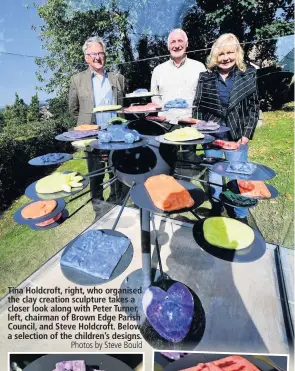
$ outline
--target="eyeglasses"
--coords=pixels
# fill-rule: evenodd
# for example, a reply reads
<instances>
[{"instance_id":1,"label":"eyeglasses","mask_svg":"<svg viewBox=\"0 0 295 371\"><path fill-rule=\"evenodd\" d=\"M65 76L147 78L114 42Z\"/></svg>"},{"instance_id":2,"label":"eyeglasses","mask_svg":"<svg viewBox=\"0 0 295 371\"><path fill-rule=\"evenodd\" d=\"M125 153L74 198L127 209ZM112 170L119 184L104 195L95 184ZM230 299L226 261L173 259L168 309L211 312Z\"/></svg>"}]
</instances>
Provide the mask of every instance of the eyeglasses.
<instances>
[{"instance_id":1,"label":"eyeglasses","mask_svg":"<svg viewBox=\"0 0 295 371\"><path fill-rule=\"evenodd\" d=\"M104 52L100 52L98 53L87 53L86 55L91 57L92 58L101 57L105 57L105 53Z\"/></svg>"}]
</instances>

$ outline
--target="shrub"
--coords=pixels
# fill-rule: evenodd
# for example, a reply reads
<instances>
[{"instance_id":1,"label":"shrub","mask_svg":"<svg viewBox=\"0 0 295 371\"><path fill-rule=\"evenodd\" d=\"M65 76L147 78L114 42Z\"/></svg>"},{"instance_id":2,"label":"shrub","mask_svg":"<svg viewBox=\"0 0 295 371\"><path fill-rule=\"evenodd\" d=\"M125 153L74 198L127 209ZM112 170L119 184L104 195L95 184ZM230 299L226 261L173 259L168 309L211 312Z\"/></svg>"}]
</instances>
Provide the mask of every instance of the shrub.
<instances>
[{"instance_id":1,"label":"shrub","mask_svg":"<svg viewBox=\"0 0 295 371\"><path fill-rule=\"evenodd\" d=\"M55 140L55 136L73 126L73 121L68 118L61 119L33 122L21 125L12 125L5 127L3 131L0 135L0 210L6 208L18 196L24 193L25 188L31 183L53 170L53 166L45 167L32 166L27 163L32 158L51 152L63 152L72 153L73 149L69 142L63 142Z\"/></svg>"}]
</instances>

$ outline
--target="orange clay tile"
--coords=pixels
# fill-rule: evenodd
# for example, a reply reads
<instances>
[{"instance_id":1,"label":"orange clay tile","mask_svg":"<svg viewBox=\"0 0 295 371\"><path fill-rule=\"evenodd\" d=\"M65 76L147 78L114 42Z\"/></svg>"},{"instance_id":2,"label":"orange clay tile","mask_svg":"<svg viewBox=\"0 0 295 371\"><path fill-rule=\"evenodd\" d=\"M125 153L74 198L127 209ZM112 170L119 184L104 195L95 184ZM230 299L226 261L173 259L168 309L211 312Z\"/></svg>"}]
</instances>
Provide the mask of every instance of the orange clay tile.
<instances>
[{"instance_id":1,"label":"orange clay tile","mask_svg":"<svg viewBox=\"0 0 295 371\"><path fill-rule=\"evenodd\" d=\"M94 130L98 130L99 128L99 126L97 125L96 125L85 124L81 125L74 127L74 130L83 131Z\"/></svg>"},{"instance_id":2,"label":"orange clay tile","mask_svg":"<svg viewBox=\"0 0 295 371\"><path fill-rule=\"evenodd\" d=\"M261 197L268 198L272 197L270 192L266 186L263 181L248 181L238 180L237 182L241 195L249 197Z\"/></svg>"},{"instance_id":3,"label":"orange clay tile","mask_svg":"<svg viewBox=\"0 0 295 371\"><path fill-rule=\"evenodd\" d=\"M29 205L22 209L21 214L25 219L33 219L45 216L45 215L49 214L56 208L57 204L58 203L54 200L41 200L33 203Z\"/></svg>"},{"instance_id":4,"label":"orange clay tile","mask_svg":"<svg viewBox=\"0 0 295 371\"><path fill-rule=\"evenodd\" d=\"M190 124L196 124L201 121L201 120L193 118L182 118L178 120L180 122L184 122Z\"/></svg>"},{"instance_id":5,"label":"orange clay tile","mask_svg":"<svg viewBox=\"0 0 295 371\"><path fill-rule=\"evenodd\" d=\"M167 175L161 175L153 176L147 179L145 183L145 186L155 206L160 209L166 211L178 210L184 208L190 207L194 205L194 201L187 190L178 182L172 177Z\"/></svg>"},{"instance_id":6,"label":"orange clay tile","mask_svg":"<svg viewBox=\"0 0 295 371\"><path fill-rule=\"evenodd\" d=\"M225 149L235 150L239 148L240 146L240 144L236 142L230 141L226 141L218 139L211 143L214 145L222 148Z\"/></svg>"},{"instance_id":7,"label":"orange clay tile","mask_svg":"<svg viewBox=\"0 0 295 371\"><path fill-rule=\"evenodd\" d=\"M253 364L246 359L240 356L228 356L230 357L223 358L219 360L206 363L201 363L193 367L181 370L179 371L209 371L219 369L217 370L228 371L259 371L259 369Z\"/></svg>"},{"instance_id":8,"label":"orange clay tile","mask_svg":"<svg viewBox=\"0 0 295 371\"><path fill-rule=\"evenodd\" d=\"M56 221L60 219L62 215L62 212L60 213L54 217L47 220L43 222L37 223L36 226L44 227L54 223Z\"/></svg>"}]
</instances>

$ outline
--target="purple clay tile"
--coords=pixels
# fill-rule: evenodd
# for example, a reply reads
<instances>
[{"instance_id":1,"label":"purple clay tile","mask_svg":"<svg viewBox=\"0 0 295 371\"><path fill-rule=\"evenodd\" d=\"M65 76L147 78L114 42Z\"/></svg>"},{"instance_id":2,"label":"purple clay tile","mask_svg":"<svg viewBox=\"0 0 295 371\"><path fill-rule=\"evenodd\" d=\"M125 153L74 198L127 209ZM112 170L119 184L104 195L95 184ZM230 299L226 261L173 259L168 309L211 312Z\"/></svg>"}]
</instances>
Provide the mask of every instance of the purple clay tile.
<instances>
[{"instance_id":1,"label":"purple clay tile","mask_svg":"<svg viewBox=\"0 0 295 371\"><path fill-rule=\"evenodd\" d=\"M81 360L76 360L72 361L63 361L56 364L56 371L86 371L86 366L85 361Z\"/></svg>"},{"instance_id":2,"label":"purple clay tile","mask_svg":"<svg viewBox=\"0 0 295 371\"><path fill-rule=\"evenodd\" d=\"M145 291L143 298L143 308L148 321L158 334L167 340L175 343L183 340L188 333L191 325L194 311L194 303L192 295L186 286L179 282L172 285L167 292L158 287L151 287Z\"/></svg>"},{"instance_id":3,"label":"purple clay tile","mask_svg":"<svg viewBox=\"0 0 295 371\"><path fill-rule=\"evenodd\" d=\"M208 122L201 120L196 124L191 127L193 127L197 128L199 130L216 130L220 128L220 125L216 123L213 121L208 121Z\"/></svg>"},{"instance_id":4,"label":"purple clay tile","mask_svg":"<svg viewBox=\"0 0 295 371\"><path fill-rule=\"evenodd\" d=\"M175 360L179 360L179 359L187 354L188 353L178 352L161 352L162 355L169 359Z\"/></svg>"},{"instance_id":5,"label":"purple clay tile","mask_svg":"<svg viewBox=\"0 0 295 371\"><path fill-rule=\"evenodd\" d=\"M256 165L249 162L233 162L229 164L226 170L227 172L238 173L248 175L250 175L255 171L257 167Z\"/></svg>"}]
</instances>

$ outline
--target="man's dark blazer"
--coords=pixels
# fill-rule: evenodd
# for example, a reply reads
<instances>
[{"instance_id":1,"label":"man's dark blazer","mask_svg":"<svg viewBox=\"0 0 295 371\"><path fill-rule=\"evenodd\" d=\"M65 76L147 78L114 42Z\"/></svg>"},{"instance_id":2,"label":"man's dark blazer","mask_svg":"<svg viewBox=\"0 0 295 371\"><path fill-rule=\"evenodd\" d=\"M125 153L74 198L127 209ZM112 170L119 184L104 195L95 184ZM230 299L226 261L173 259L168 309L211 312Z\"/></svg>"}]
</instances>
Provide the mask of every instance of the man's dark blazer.
<instances>
[{"instance_id":1,"label":"man's dark blazer","mask_svg":"<svg viewBox=\"0 0 295 371\"><path fill-rule=\"evenodd\" d=\"M238 140L243 136L252 139L259 117L259 106L256 75L256 70L253 68L248 68L245 72L236 70L234 82L232 90L230 94L229 103L227 110L222 107L218 94L216 70L211 72L204 72L200 74L194 102L193 117L207 121L212 120L216 122L225 122L230 129L230 134L233 140Z\"/></svg>"},{"instance_id":2,"label":"man's dark blazer","mask_svg":"<svg viewBox=\"0 0 295 371\"><path fill-rule=\"evenodd\" d=\"M96 123L95 116L92 112L94 107L94 96L93 91L91 73L91 71L88 67L88 69L80 73L75 74L72 78L69 93L69 109L70 113L77 121L77 125L84 124L91 124ZM122 104L122 99L124 96L126 87L125 80L124 76L118 73L108 72L108 77L110 84L112 88L114 99L115 104Z\"/></svg>"}]
</instances>

